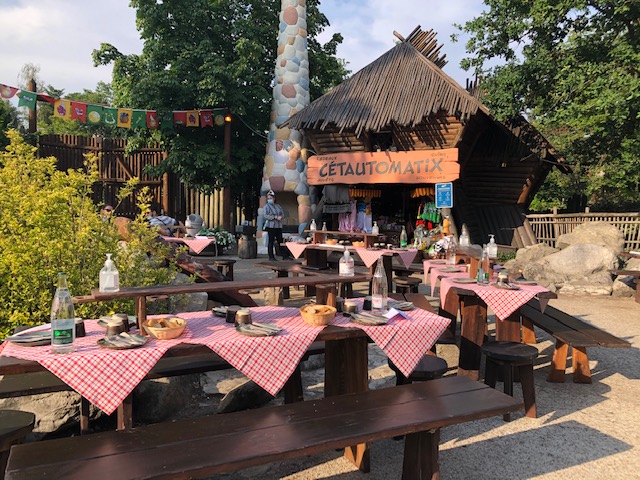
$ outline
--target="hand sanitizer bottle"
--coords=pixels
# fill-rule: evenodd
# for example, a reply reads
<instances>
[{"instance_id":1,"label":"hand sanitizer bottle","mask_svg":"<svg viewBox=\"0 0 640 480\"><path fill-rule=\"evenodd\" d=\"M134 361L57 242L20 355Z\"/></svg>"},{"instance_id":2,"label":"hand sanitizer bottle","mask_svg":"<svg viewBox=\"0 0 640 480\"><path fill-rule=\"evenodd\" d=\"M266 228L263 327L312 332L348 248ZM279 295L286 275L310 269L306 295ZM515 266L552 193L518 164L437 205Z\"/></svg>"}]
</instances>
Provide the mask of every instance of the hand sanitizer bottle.
<instances>
[{"instance_id":1,"label":"hand sanitizer bottle","mask_svg":"<svg viewBox=\"0 0 640 480\"><path fill-rule=\"evenodd\" d=\"M312 219L310 226L309 225L309 230L312 231L316 231L317 229L317 228L316 224L315 219Z\"/></svg>"},{"instance_id":2,"label":"hand sanitizer bottle","mask_svg":"<svg viewBox=\"0 0 640 480\"><path fill-rule=\"evenodd\" d=\"M103 267L100 272L99 285L99 292L115 292L119 291L119 273L112 260L111 259L111 254L106 254L107 258Z\"/></svg>"},{"instance_id":3,"label":"hand sanitizer bottle","mask_svg":"<svg viewBox=\"0 0 640 480\"><path fill-rule=\"evenodd\" d=\"M376 235L380 234L379 233L379 228L376 221L374 221L373 224L371 231L371 234Z\"/></svg>"},{"instance_id":4,"label":"hand sanitizer bottle","mask_svg":"<svg viewBox=\"0 0 640 480\"><path fill-rule=\"evenodd\" d=\"M354 276L354 261L350 254L349 249L345 248L344 256L340 258L339 265L339 276L345 277L349 277Z\"/></svg>"},{"instance_id":5,"label":"hand sanitizer bottle","mask_svg":"<svg viewBox=\"0 0 640 480\"><path fill-rule=\"evenodd\" d=\"M489 258L497 258L498 254L498 247L495 241L493 233L488 235L492 238L490 238L489 244L487 246L487 253Z\"/></svg>"}]
</instances>

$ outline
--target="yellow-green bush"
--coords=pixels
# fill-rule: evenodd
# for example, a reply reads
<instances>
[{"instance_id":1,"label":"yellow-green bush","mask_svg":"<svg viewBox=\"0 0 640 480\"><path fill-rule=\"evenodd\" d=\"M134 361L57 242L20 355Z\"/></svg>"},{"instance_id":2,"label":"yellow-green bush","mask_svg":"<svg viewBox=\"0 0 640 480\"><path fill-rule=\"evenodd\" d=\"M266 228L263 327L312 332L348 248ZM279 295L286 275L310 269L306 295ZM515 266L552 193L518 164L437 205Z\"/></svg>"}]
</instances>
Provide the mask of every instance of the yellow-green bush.
<instances>
[{"instance_id":1,"label":"yellow-green bush","mask_svg":"<svg viewBox=\"0 0 640 480\"><path fill-rule=\"evenodd\" d=\"M131 234L125 246L119 245L120 236L111 218L104 221L91 199L91 189L98 176L96 158L87 158L84 170L57 171L55 166L56 158L37 158L35 148L25 143L18 133L10 130L7 134L11 144L0 155L0 336L4 336L17 325L48 322L57 272L65 270L72 295L86 295L98 286L99 272L105 262L105 253L110 253L120 273L120 287L171 283L177 270L173 264L160 268L165 262L167 249L156 241L156 234L145 222L148 205L148 193L142 188L138 195L141 213L130 225ZM114 311L133 313L133 304L130 300L117 302L76 305L76 317L93 318Z\"/></svg>"}]
</instances>

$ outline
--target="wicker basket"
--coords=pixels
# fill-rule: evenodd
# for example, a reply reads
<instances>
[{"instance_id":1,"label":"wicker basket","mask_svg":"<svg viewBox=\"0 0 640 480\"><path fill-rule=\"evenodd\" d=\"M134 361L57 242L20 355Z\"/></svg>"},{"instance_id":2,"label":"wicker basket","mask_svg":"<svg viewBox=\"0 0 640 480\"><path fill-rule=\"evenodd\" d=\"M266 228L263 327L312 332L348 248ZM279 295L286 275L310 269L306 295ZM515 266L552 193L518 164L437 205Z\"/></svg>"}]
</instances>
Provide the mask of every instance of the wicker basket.
<instances>
[{"instance_id":1,"label":"wicker basket","mask_svg":"<svg viewBox=\"0 0 640 480\"><path fill-rule=\"evenodd\" d=\"M335 316L336 312L336 308L328 305L309 304L300 308L301 315L305 323L316 326L323 326L328 324Z\"/></svg>"},{"instance_id":2,"label":"wicker basket","mask_svg":"<svg viewBox=\"0 0 640 480\"><path fill-rule=\"evenodd\" d=\"M143 325L144 328L151 337L161 340L176 338L182 334L186 327L186 322L184 319L177 317L172 317L170 318L152 319L146 321Z\"/></svg>"}]
</instances>

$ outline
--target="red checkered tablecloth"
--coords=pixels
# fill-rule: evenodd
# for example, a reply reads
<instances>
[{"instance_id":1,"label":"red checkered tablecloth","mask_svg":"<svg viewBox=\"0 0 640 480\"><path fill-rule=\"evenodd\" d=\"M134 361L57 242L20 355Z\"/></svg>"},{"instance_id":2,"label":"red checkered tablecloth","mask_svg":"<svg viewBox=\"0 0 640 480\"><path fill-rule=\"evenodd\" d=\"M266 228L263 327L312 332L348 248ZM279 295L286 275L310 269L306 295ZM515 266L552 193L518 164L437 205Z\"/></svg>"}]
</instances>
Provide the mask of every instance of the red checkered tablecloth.
<instances>
[{"instance_id":1,"label":"red checkered tablecloth","mask_svg":"<svg viewBox=\"0 0 640 480\"><path fill-rule=\"evenodd\" d=\"M75 352L67 354L51 354L51 346L30 347L20 346L7 342L2 351L2 355L38 362L80 394L107 414L111 414L134 389L169 348L181 342L183 339L159 341L151 338L144 347L128 350L115 350L99 347L96 342L104 337L105 329L98 326L96 321L86 320L85 324L86 336L75 340Z\"/></svg>"},{"instance_id":2,"label":"red checkered tablecloth","mask_svg":"<svg viewBox=\"0 0 640 480\"><path fill-rule=\"evenodd\" d=\"M180 317L186 319L193 334L192 338L183 339L183 343L194 343L206 345L249 378L274 396L279 392L293 372L310 345L324 327L310 326L302 321L298 309L273 306L251 308L253 322L274 324L281 328L281 332L277 335L269 337L250 337L238 334L232 324L227 324L223 318L215 317L209 312L196 312L179 314Z\"/></svg>"},{"instance_id":3,"label":"red checkered tablecloth","mask_svg":"<svg viewBox=\"0 0 640 480\"><path fill-rule=\"evenodd\" d=\"M460 277L468 277L469 275L465 266L458 267L454 265L441 265L439 264L431 268L430 273L430 281L431 295L433 296L435 292L435 288L439 277L453 278ZM458 272L443 272L442 270L448 268L458 268Z\"/></svg>"},{"instance_id":4,"label":"red checkered tablecloth","mask_svg":"<svg viewBox=\"0 0 640 480\"><path fill-rule=\"evenodd\" d=\"M297 259L302 255L307 247L307 244L301 244L294 242L286 242L286 245L289 250L293 256Z\"/></svg>"},{"instance_id":5,"label":"red checkered tablecloth","mask_svg":"<svg viewBox=\"0 0 640 480\"><path fill-rule=\"evenodd\" d=\"M511 290L499 288L492 285L464 284L457 284L452 281L452 278L441 278L440 295L441 304L443 306L448 292L451 287L455 286L474 291L478 297L482 299L486 304L495 314L497 318L501 320L506 318L538 294L544 292L549 292L546 288L539 285L519 285L519 290ZM495 283L495 276L493 280Z\"/></svg>"},{"instance_id":6,"label":"red checkered tablecloth","mask_svg":"<svg viewBox=\"0 0 640 480\"><path fill-rule=\"evenodd\" d=\"M445 318L424 310L416 308L405 313L408 318L398 315L391 319L388 324L377 326L365 326L351 322L349 318L338 313L331 323L338 326L360 328L379 346L404 375L408 377L422 358L434 344L450 323L450 319ZM358 310L362 311L362 299L354 299L358 304Z\"/></svg>"},{"instance_id":7,"label":"red checkered tablecloth","mask_svg":"<svg viewBox=\"0 0 640 480\"><path fill-rule=\"evenodd\" d=\"M400 263L406 268L410 266L413 262L416 256L418 251L415 249L410 249L406 250L389 250L392 252L397 254L399 258Z\"/></svg>"},{"instance_id":8,"label":"red checkered tablecloth","mask_svg":"<svg viewBox=\"0 0 640 480\"><path fill-rule=\"evenodd\" d=\"M384 254L386 250L378 249L380 250L372 250L362 247L355 247L356 252L367 268L371 267L378 259L380 257Z\"/></svg>"}]
</instances>

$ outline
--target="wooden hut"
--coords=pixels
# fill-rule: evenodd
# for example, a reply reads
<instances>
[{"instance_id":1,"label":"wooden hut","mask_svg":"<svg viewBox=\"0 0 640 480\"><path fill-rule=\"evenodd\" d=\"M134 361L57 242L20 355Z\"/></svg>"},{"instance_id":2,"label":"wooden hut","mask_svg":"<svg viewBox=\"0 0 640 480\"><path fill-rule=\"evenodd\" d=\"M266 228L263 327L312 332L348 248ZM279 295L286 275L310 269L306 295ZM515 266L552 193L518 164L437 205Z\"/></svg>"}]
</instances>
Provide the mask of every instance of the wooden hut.
<instances>
[{"instance_id":1,"label":"wooden hut","mask_svg":"<svg viewBox=\"0 0 640 480\"><path fill-rule=\"evenodd\" d=\"M393 48L373 62L290 118L285 125L302 131L308 147L316 153L308 162L309 185L321 185L323 180L354 185L355 177L340 178L340 172L333 169L333 180L317 178L317 168L332 160L347 161L385 152L390 162L410 152L432 159L445 154L459 166L459 173L429 178L417 174L384 180L363 175L356 180L359 187L376 184L376 189L402 188L402 196L395 193L392 197L407 204L410 192L420 188L424 190L434 183L453 180L454 206L452 212L455 225L467 224L473 243L487 243L489 233L494 233L499 244L521 247L535 242L532 232L528 231L524 212L548 173L554 166L568 171L541 134L522 117L507 124L497 121L477 98L441 70L446 61L432 31L424 32L418 27L405 39L396 34L401 41ZM436 160L433 168L444 165ZM406 214L408 221L412 213L408 208Z\"/></svg>"}]
</instances>

